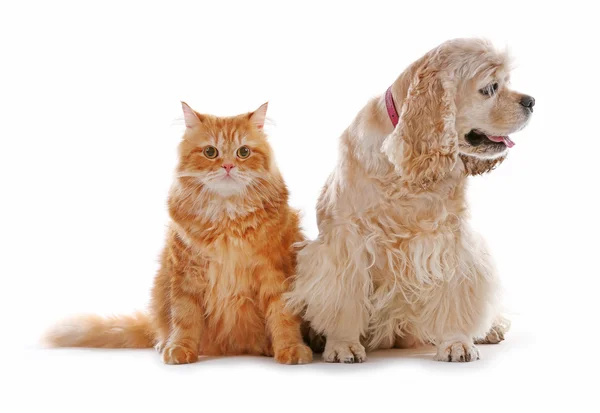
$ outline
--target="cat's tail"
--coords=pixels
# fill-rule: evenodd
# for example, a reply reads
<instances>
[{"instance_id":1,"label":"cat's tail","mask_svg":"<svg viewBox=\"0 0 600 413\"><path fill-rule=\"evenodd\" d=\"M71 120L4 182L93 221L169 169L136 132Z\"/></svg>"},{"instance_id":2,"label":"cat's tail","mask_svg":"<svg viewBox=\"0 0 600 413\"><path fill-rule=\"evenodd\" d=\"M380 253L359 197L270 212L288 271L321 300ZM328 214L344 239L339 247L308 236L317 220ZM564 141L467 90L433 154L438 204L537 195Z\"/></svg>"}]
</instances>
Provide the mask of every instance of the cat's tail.
<instances>
[{"instance_id":1,"label":"cat's tail","mask_svg":"<svg viewBox=\"0 0 600 413\"><path fill-rule=\"evenodd\" d=\"M81 347L104 348L151 348L155 340L149 316L143 313L137 313L133 315L104 317L93 315L78 316L62 321L49 330L44 337L44 341L52 347Z\"/></svg>"}]
</instances>

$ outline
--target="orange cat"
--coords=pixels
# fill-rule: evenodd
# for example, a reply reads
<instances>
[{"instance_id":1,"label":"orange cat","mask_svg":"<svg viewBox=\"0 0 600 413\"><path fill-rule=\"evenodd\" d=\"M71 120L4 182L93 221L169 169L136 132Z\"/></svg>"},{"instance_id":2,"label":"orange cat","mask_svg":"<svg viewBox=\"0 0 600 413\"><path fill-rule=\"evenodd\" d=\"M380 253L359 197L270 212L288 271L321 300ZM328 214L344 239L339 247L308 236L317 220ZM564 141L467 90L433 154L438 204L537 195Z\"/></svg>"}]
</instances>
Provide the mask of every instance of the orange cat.
<instances>
[{"instance_id":1,"label":"orange cat","mask_svg":"<svg viewBox=\"0 0 600 413\"><path fill-rule=\"evenodd\" d=\"M63 347L127 347L140 348L156 346L166 364L178 364L196 362L199 355L223 355L246 354L274 356L278 362L288 364L309 363L312 359L312 352L303 342L300 330L300 320L285 310L281 295L288 290L290 277L295 270L296 256L291 244L302 240L298 214L288 206L288 192L277 166L263 130L267 103L252 113L226 118L199 114L182 102L186 127L179 149L179 162L168 202L171 221L159 271L155 279L149 314L109 318L85 316L59 324L46 336L51 345Z\"/></svg>"}]
</instances>

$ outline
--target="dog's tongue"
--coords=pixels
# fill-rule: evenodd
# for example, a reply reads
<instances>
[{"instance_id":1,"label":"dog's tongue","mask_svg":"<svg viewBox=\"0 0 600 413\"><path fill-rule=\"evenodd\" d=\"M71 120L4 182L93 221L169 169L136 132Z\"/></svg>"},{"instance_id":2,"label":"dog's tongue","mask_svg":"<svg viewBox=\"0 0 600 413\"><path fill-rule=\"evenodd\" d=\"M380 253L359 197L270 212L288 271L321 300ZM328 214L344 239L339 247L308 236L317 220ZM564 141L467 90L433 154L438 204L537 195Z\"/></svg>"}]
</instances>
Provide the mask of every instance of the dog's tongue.
<instances>
[{"instance_id":1,"label":"dog's tongue","mask_svg":"<svg viewBox=\"0 0 600 413\"><path fill-rule=\"evenodd\" d=\"M488 136L488 140L489 139L495 142L503 142L508 148L512 148L515 144L508 136Z\"/></svg>"}]
</instances>

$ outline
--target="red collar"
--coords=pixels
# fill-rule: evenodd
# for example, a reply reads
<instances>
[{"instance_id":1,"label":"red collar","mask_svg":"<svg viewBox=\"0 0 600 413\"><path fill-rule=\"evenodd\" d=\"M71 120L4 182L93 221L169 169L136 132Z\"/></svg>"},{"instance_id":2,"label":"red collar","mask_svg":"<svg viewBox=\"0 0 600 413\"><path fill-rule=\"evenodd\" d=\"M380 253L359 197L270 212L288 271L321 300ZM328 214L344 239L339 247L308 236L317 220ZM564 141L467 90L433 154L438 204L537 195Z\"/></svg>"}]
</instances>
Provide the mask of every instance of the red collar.
<instances>
[{"instance_id":1,"label":"red collar","mask_svg":"<svg viewBox=\"0 0 600 413\"><path fill-rule=\"evenodd\" d=\"M385 99L387 111L390 119L395 128L398 123L399 119L399 115L396 109L391 90L391 85L386 91L385 95Z\"/></svg>"}]
</instances>

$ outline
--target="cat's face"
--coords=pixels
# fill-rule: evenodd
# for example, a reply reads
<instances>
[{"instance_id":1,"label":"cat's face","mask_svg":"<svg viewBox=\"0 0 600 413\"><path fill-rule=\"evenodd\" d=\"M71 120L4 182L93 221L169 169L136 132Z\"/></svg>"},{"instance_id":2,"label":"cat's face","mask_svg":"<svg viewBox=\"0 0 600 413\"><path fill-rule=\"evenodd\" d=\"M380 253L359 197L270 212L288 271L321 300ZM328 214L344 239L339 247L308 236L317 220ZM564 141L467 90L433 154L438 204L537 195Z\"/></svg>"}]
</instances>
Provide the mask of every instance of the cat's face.
<instances>
[{"instance_id":1,"label":"cat's face","mask_svg":"<svg viewBox=\"0 0 600 413\"><path fill-rule=\"evenodd\" d=\"M190 109L187 105L183 103L186 126L186 131L180 146L180 161L177 172L178 177L186 179L201 185L207 190L215 194L225 197L243 194L248 187L269 175L271 169L272 155L263 130L267 103L254 112L229 118L223 118L199 114Z\"/></svg>"}]
</instances>

